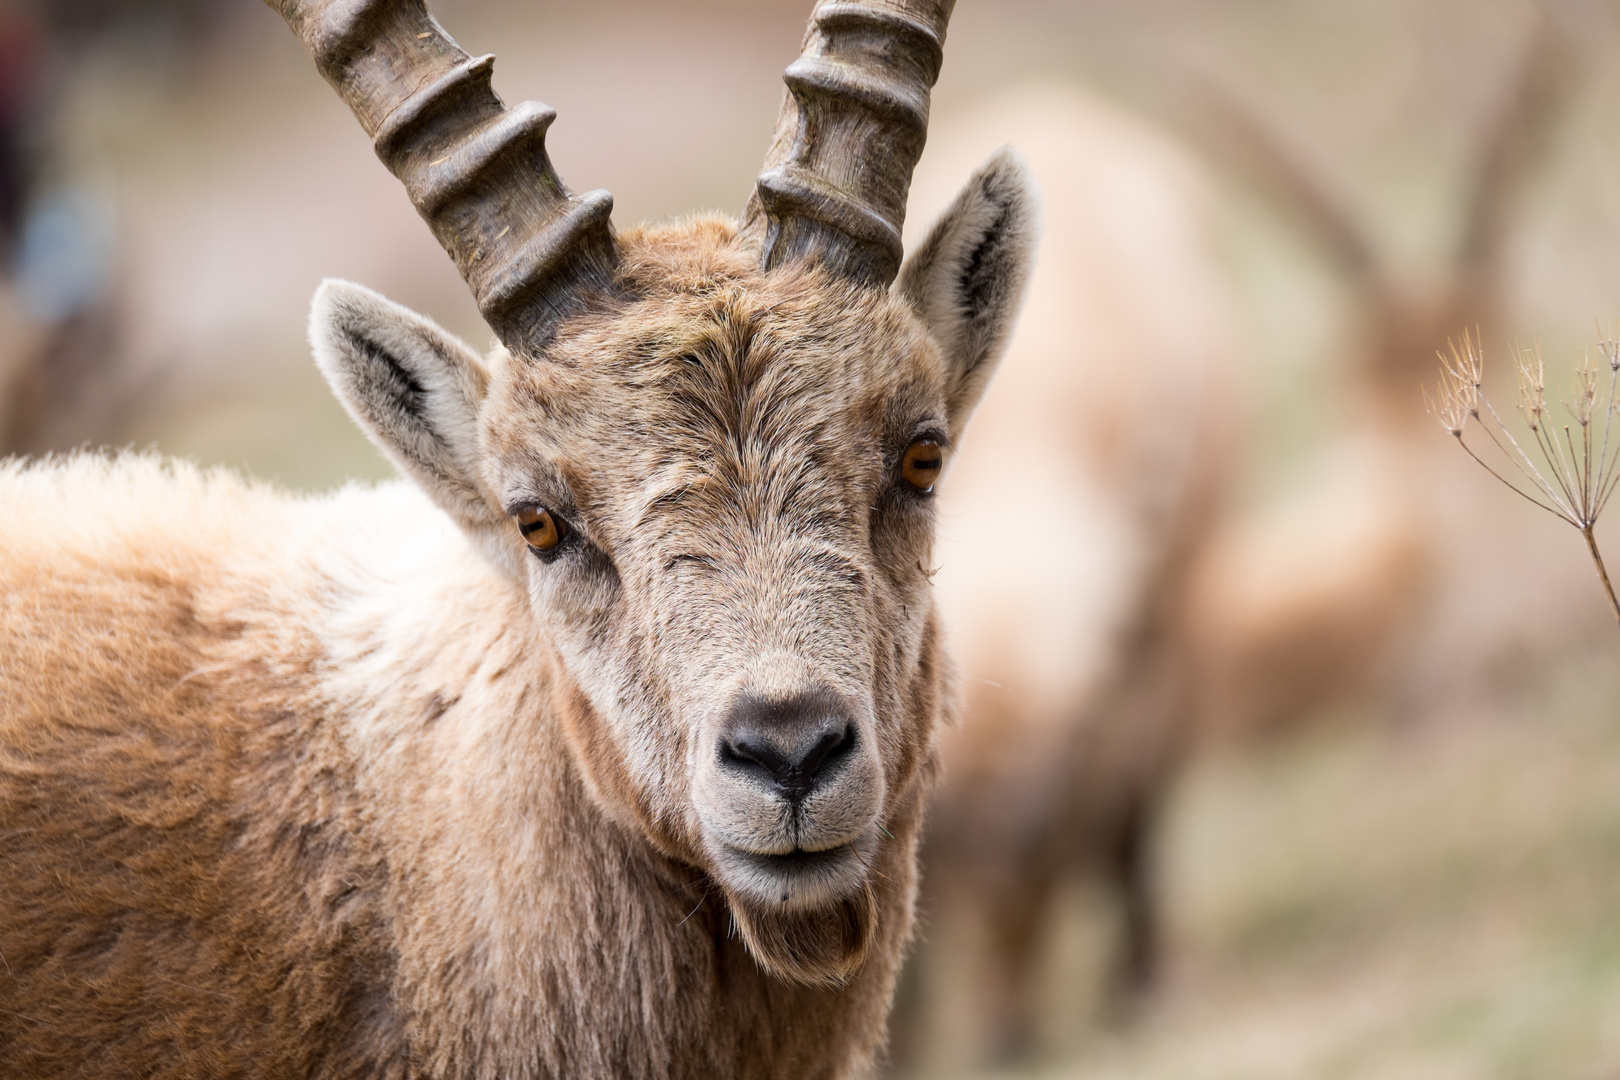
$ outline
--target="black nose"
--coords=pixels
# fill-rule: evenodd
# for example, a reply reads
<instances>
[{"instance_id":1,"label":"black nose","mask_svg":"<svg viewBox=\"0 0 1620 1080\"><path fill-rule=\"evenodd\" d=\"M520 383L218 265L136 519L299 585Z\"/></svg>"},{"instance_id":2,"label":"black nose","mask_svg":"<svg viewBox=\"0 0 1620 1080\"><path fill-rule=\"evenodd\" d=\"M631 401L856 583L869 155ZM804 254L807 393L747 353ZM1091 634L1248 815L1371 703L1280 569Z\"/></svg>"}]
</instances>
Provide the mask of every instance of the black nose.
<instances>
[{"instance_id":1,"label":"black nose","mask_svg":"<svg viewBox=\"0 0 1620 1080\"><path fill-rule=\"evenodd\" d=\"M835 694L811 692L774 700L744 695L731 710L719 748L720 760L726 768L765 779L793 803L803 800L821 783L837 772L837 765L849 756L856 743L856 729L847 709Z\"/></svg>"}]
</instances>

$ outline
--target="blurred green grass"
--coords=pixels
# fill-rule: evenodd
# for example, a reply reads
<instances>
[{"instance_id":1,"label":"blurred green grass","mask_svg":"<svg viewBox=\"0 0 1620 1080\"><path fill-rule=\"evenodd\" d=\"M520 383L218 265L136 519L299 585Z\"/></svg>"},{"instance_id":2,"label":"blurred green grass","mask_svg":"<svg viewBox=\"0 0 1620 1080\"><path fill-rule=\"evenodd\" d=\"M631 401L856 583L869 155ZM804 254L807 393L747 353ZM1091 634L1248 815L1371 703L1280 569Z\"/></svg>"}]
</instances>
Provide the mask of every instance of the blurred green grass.
<instances>
[{"instance_id":1,"label":"blurred green grass","mask_svg":"<svg viewBox=\"0 0 1620 1080\"><path fill-rule=\"evenodd\" d=\"M396 476L395 470L349 418L312 362L301 367L283 366L250 388L227 386L188 394L144 415L131 428L127 443L139 447L152 446L167 454L231 469L299 491L320 491L335 487L349 479L378 480Z\"/></svg>"}]
</instances>

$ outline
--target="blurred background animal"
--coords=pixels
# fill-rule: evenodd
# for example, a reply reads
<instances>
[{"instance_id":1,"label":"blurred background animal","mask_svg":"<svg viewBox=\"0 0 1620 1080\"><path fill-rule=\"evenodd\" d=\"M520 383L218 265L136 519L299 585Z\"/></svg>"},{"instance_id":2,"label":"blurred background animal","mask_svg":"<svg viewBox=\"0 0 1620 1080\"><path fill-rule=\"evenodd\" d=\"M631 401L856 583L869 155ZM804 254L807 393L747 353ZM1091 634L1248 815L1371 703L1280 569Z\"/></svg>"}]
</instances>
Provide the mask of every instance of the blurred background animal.
<instances>
[{"instance_id":1,"label":"blurred background animal","mask_svg":"<svg viewBox=\"0 0 1620 1080\"><path fill-rule=\"evenodd\" d=\"M1581 66L1554 4L1536 4L1514 60L1489 72L1495 97L1472 141L1471 164L1452 180L1452 237L1431 267L1387 250L1357 210L1334 170L1279 131L1262 106L1212 82L1199 86L1189 128L1315 248L1343 284L1350 313L1344 332L1340 413L1299 492L1223 523L1196 572L1193 627L1206 737L1227 738L1273 734L1371 700L1380 715L1410 718L1465 706L1519 661L1567 635L1574 565L1532 555L1539 542L1504 521L1477 484L1469 484L1423 409L1421 390L1435 372L1437 350L1466 333L1483 336L1505 364L1513 330L1510 258L1528 190L1547 163Z\"/></svg>"},{"instance_id":2,"label":"blurred background animal","mask_svg":"<svg viewBox=\"0 0 1620 1080\"><path fill-rule=\"evenodd\" d=\"M1206 184L1194 160L1146 123L1071 87L1043 85L1003 96L934 138L928 170L918 176L918 199L944 199L943 177L1000 138L1022 147L1045 194L1043 241L1029 297L1001 372L975 419L968 452L945 480L936 581L965 691L963 724L943 737L946 782L932 805L925 849L926 937L896 1045L898 1057L1008 1058L1033 1048L1037 963L1052 929L1052 901L1075 875L1098 872L1113 886L1122 934L1114 977L1122 994L1145 990L1157 964L1157 912L1150 846L1159 804L1185 746L1194 706L1188 648L1187 579L1217 517L1232 461L1235 313L1206 232Z\"/></svg>"},{"instance_id":3,"label":"blurred background animal","mask_svg":"<svg viewBox=\"0 0 1620 1080\"><path fill-rule=\"evenodd\" d=\"M929 928L899 1015L895 1059L904 1066L1023 1058L1037 1048L1038 1004L1064 886L1087 873L1110 886L1116 932L1104 997L1117 1015L1149 989L1163 958L1152 837L1159 810L1189 755L1210 744L1281 733L1360 703L1362 716L1423 715L1493 685L1493 670L1547 636L1582 569L1575 558L1527 578L1547 594L1527 606L1519 589L1482 601L1476 582L1488 566L1503 574L1532 542L1522 533L1463 550L1501 517L1446 457L1417 393L1448 335L1504 333L1509 244L1577 77L1558 12L1537 5L1513 62L1492 73L1498 88L1458 187L1452 253L1426 276L1382 249L1329 170L1276 131L1263 106L1214 81L1198 84L1185 103L1190 143L1307 238L1344 284L1352 313L1344 330L1347 407L1311 467L1320 475L1299 494L1233 515L1223 501L1244 451L1236 305L1209 237L1207 177L1176 141L1066 89L1031 89L936 137L938 163L998 124L1017 124L1049 201L1043 259L1000 387L988 396L973 437L980 455L950 477L938 576L968 695L962 728L946 740L947 780L931 814L924 889Z\"/></svg>"}]
</instances>

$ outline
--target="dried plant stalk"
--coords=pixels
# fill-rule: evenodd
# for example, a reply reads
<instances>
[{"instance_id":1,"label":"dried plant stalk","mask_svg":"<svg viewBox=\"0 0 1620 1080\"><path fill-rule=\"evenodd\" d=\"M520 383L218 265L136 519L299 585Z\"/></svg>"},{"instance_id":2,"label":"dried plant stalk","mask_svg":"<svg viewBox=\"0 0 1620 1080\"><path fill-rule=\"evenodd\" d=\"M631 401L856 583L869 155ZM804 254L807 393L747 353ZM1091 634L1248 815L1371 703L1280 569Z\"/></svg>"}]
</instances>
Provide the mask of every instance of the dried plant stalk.
<instances>
[{"instance_id":1,"label":"dried plant stalk","mask_svg":"<svg viewBox=\"0 0 1620 1080\"><path fill-rule=\"evenodd\" d=\"M1601 363L1588 353L1577 367L1569 398L1562 402L1574 424L1557 425L1550 417L1545 398L1545 366L1539 347L1513 349L1518 379L1518 410L1531 436L1521 443L1507 426L1482 388L1483 356L1478 334L1465 333L1461 341L1448 342L1448 353L1440 353L1441 375L1435 398L1423 393L1429 412L1474 460L1518 495L1575 527L1583 536L1616 620L1620 624L1620 604L1594 536L1595 525L1620 479L1620 439L1611 440L1611 427L1617 410L1616 389L1620 382L1620 324L1608 334L1599 333L1597 348ZM1512 465L1511 469L1494 466L1468 445L1464 436L1469 419L1476 419L1499 457ZM1601 378L1601 365L1609 367L1608 381Z\"/></svg>"}]
</instances>

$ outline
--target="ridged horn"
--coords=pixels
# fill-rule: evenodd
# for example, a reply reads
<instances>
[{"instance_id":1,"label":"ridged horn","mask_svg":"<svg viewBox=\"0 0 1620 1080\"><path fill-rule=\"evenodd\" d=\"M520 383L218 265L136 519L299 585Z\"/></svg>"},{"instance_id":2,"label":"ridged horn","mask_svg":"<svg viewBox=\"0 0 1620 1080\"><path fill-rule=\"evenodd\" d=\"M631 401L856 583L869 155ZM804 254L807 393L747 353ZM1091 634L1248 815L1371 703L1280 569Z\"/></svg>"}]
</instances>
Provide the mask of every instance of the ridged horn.
<instances>
[{"instance_id":1,"label":"ridged horn","mask_svg":"<svg viewBox=\"0 0 1620 1080\"><path fill-rule=\"evenodd\" d=\"M822 0L812 14L802 54L784 73L788 91L765 163L745 214L741 242L758 246L763 270L802 260L817 261L836 275L885 288L898 274L902 256L901 234L911 176L925 143L931 90L939 74L946 27L955 0Z\"/></svg>"},{"instance_id":2,"label":"ridged horn","mask_svg":"<svg viewBox=\"0 0 1620 1080\"><path fill-rule=\"evenodd\" d=\"M485 320L513 352L533 353L542 347L584 292L610 287L617 255L609 221L613 196L602 190L573 195L554 171L545 149L545 133L556 114L549 106L529 101L507 110L490 86L494 56L470 57L433 19L422 0L267 0L303 41L319 70L356 114L384 164L402 182L416 207L468 283Z\"/></svg>"}]
</instances>

